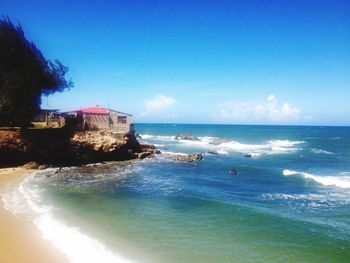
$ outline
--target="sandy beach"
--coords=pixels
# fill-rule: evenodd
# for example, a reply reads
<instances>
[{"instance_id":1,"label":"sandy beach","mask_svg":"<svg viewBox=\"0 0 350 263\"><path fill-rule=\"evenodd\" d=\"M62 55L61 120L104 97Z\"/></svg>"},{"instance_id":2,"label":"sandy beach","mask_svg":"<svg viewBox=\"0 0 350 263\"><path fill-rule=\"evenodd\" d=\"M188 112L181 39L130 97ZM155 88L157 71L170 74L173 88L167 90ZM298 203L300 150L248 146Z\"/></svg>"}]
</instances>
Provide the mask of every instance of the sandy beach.
<instances>
[{"instance_id":1,"label":"sandy beach","mask_svg":"<svg viewBox=\"0 0 350 263\"><path fill-rule=\"evenodd\" d=\"M50 243L42 238L40 232L29 218L24 215L15 215L4 208L4 204L1 200L0 209L0 262L8 263L17 262L37 263L40 262L68 262L68 259ZM0 193L7 191L13 187L17 187L18 185L31 171L25 170L21 168L7 168L3 169L0 169Z\"/></svg>"}]
</instances>

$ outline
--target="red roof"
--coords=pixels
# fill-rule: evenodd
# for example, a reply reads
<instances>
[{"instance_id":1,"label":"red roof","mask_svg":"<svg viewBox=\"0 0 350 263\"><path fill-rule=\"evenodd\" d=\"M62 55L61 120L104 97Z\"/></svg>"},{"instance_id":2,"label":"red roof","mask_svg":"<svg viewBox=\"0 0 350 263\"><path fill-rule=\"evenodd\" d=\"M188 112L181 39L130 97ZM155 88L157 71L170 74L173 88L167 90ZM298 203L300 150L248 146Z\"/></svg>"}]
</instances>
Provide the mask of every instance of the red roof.
<instances>
[{"instance_id":1,"label":"red roof","mask_svg":"<svg viewBox=\"0 0 350 263\"><path fill-rule=\"evenodd\" d=\"M88 107L84 108L81 108L76 111L80 111L87 114L109 114L109 110L107 108L99 107Z\"/></svg>"}]
</instances>

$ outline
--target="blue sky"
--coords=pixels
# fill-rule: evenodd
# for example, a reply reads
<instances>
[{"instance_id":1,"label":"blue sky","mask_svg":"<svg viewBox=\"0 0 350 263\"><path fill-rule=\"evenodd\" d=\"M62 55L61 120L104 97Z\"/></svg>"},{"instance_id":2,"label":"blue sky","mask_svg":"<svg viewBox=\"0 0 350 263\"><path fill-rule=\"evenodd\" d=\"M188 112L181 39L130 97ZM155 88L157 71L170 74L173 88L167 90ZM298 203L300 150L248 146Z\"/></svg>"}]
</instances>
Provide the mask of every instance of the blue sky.
<instances>
[{"instance_id":1,"label":"blue sky","mask_svg":"<svg viewBox=\"0 0 350 263\"><path fill-rule=\"evenodd\" d=\"M94 1L0 0L0 13L8 16L15 22L20 22L28 39L34 41L47 59L58 59L70 68L69 74L76 86L68 92L53 95L43 99L43 107L59 108L65 110L98 104L134 114L136 122L206 123L350 125L350 1L311 1L233 1L224 0L170 1L165 0L151 1L118 1L108 0Z\"/></svg>"}]
</instances>

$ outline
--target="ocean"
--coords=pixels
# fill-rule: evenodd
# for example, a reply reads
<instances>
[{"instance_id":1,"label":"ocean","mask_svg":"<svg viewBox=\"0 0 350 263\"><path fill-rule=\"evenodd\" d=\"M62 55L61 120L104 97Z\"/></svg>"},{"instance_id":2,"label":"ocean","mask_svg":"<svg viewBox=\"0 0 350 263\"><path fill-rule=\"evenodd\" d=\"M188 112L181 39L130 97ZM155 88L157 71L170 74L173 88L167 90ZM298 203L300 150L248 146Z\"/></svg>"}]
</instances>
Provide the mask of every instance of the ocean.
<instances>
[{"instance_id":1,"label":"ocean","mask_svg":"<svg viewBox=\"0 0 350 263\"><path fill-rule=\"evenodd\" d=\"M52 168L37 172L25 179L18 188L2 196L7 208L19 213L28 213L46 238L67 255L71 262L327 262L350 262L350 127L265 126L165 124L136 124L135 129L142 137L141 141L155 144L164 154L142 160L76 167ZM175 154L185 154L190 153L203 153L203 160L191 163L176 162L171 157ZM195 141L173 139L178 133L189 133L201 140Z\"/></svg>"}]
</instances>

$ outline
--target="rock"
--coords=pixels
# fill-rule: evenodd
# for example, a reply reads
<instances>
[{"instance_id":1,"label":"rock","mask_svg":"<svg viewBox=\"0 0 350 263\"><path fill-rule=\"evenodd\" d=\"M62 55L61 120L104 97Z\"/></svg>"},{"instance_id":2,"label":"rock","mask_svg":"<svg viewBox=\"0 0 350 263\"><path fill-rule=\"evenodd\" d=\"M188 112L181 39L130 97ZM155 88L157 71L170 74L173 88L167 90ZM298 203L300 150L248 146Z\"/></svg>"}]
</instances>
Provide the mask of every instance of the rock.
<instances>
[{"instance_id":1,"label":"rock","mask_svg":"<svg viewBox=\"0 0 350 263\"><path fill-rule=\"evenodd\" d=\"M244 156L248 158L252 157L252 154L248 154L244 155Z\"/></svg>"},{"instance_id":2,"label":"rock","mask_svg":"<svg viewBox=\"0 0 350 263\"><path fill-rule=\"evenodd\" d=\"M32 169L44 169L48 167L40 165L41 164L47 164L51 166L64 165L62 166L77 165L107 161L117 161L130 160L138 157L138 153L143 153L140 158L154 154L160 153L153 144L144 144L140 145L136 138L133 134L116 134L108 130L84 131L76 131L67 127L52 129L28 129L21 131L0 130L0 166L15 166L22 165L30 161L40 164L30 163L25 166L25 168Z\"/></svg>"},{"instance_id":3,"label":"rock","mask_svg":"<svg viewBox=\"0 0 350 263\"><path fill-rule=\"evenodd\" d=\"M111 132L105 131L88 131L84 132L80 132L75 134L71 139L71 144L79 148L82 146L88 146L92 151L104 153L111 153L116 151L125 145L129 142L130 138L126 136L119 136Z\"/></svg>"},{"instance_id":4,"label":"rock","mask_svg":"<svg viewBox=\"0 0 350 263\"><path fill-rule=\"evenodd\" d=\"M203 158L202 154L198 153L192 153L194 154L184 155L176 155L172 158L176 161L185 162L190 162L199 161L203 159Z\"/></svg>"},{"instance_id":5,"label":"rock","mask_svg":"<svg viewBox=\"0 0 350 263\"><path fill-rule=\"evenodd\" d=\"M212 151L208 151L208 154L216 155L220 155L218 154L220 153Z\"/></svg>"},{"instance_id":6,"label":"rock","mask_svg":"<svg viewBox=\"0 0 350 263\"><path fill-rule=\"evenodd\" d=\"M138 153L137 155L139 159L143 159L152 155L152 152L140 152L142 153Z\"/></svg>"},{"instance_id":7,"label":"rock","mask_svg":"<svg viewBox=\"0 0 350 263\"><path fill-rule=\"evenodd\" d=\"M232 175L237 175L237 173L238 173L236 169L233 168L229 170L229 173Z\"/></svg>"},{"instance_id":8,"label":"rock","mask_svg":"<svg viewBox=\"0 0 350 263\"><path fill-rule=\"evenodd\" d=\"M33 161L29 162L23 165L23 168L28 169L38 169L39 165L37 162L36 162Z\"/></svg>"},{"instance_id":9,"label":"rock","mask_svg":"<svg viewBox=\"0 0 350 263\"><path fill-rule=\"evenodd\" d=\"M154 150L157 148L152 144L151 144L143 142L144 143L140 143L140 146L141 150L145 151L146 150L151 150L149 149Z\"/></svg>"},{"instance_id":10,"label":"rock","mask_svg":"<svg viewBox=\"0 0 350 263\"><path fill-rule=\"evenodd\" d=\"M146 143L142 142L144 143L140 143L140 146L141 152L137 155L139 159L142 159L149 156L153 154L161 154L161 152L157 149L156 148L153 144Z\"/></svg>"},{"instance_id":11,"label":"rock","mask_svg":"<svg viewBox=\"0 0 350 263\"><path fill-rule=\"evenodd\" d=\"M187 140L200 141L200 139L199 138L194 136L191 134L178 134L173 138L176 140Z\"/></svg>"},{"instance_id":12,"label":"rock","mask_svg":"<svg viewBox=\"0 0 350 263\"><path fill-rule=\"evenodd\" d=\"M142 139L142 136L140 134L136 133L135 137L141 139Z\"/></svg>"},{"instance_id":13,"label":"rock","mask_svg":"<svg viewBox=\"0 0 350 263\"><path fill-rule=\"evenodd\" d=\"M43 165L39 165L37 169L42 170L46 169L50 167L48 164L41 164Z\"/></svg>"}]
</instances>

